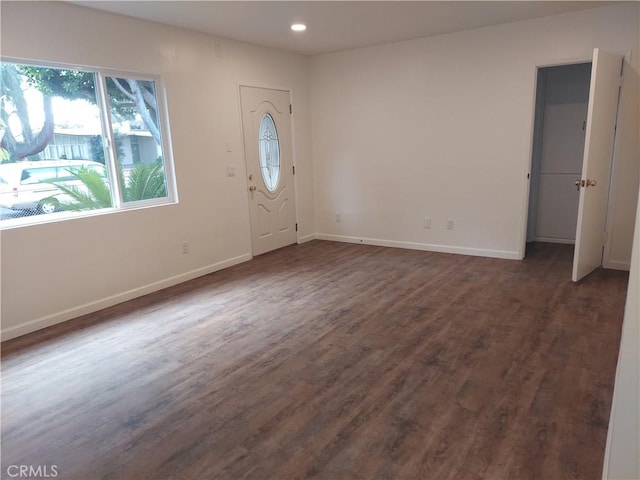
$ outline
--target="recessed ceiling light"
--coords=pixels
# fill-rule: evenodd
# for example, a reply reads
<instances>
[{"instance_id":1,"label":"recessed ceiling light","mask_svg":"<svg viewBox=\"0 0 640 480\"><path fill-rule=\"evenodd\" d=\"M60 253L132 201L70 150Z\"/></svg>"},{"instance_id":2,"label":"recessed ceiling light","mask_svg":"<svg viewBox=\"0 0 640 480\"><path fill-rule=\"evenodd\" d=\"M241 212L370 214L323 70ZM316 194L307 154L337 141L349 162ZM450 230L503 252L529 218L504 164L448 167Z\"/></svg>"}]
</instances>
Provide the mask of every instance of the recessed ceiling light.
<instances>
[{"instance_id":1,"label":"recessed ceiling light","mask_svg":"<svg viewBox=\"0 0 640 480\"><path fill-rule=\"evenodd\" d=\"M304 24L297 23L291 25L291 30L295 31L296 32L301 32L306 30L306 25Z\"/></svg>"}]
</instances>

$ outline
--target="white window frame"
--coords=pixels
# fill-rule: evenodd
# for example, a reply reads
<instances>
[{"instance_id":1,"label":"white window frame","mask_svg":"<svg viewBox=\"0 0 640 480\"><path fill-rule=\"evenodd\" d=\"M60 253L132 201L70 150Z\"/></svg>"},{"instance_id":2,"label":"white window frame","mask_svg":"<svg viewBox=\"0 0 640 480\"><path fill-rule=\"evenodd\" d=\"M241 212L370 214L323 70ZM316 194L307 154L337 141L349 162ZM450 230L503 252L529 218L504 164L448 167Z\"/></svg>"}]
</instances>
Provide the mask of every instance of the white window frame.
<instances>
[{"instance_id":1,"label":"white window frame","mask_svg":"<svg viewBox=\"0 0 640 480\"><path fill-rule=\"evenodd\" d=\"M175 167L173 157L165 83L161 75L121 70L108 69L95 66L78 65L58 62L42 61L2 56L0 62L37 67L65 69L87 72L95 74L96 100L100 112L100 116L105 155L105 166L108 172L113 207L76 212L59 212L51 214L33 215L0 221L0 230L15 227L38 224L81 217L121 212L154 206L169 205L178 203L177 185L175 177ZM116 157L115 139L111 119L106 83L107 77L128 78L137 80L154 82L157 106L157 113L161 137L162 156L167 193L166 197L148 199L126 202L122 200L122 188L117 170L118 161Z\"/></svg>"}]
</instances>

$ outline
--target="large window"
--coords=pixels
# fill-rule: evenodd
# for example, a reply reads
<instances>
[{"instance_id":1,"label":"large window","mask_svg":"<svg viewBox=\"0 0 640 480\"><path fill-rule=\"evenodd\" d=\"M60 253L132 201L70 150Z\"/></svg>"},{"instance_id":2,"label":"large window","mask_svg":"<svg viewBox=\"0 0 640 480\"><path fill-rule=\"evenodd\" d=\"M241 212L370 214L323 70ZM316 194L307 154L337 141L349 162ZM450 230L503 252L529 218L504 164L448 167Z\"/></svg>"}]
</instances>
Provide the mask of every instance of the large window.
<instances>
[{"instance_id":1,"label":"large window","mask_svg":"<svg viewBox=\"0 0 640 480\"><path fill-rule=\"evenodd\" d=\"M66 218L70 212L83 212L104 209L124 209L173 202L175 197L171 156L165 123L166 111L159 89L159 79L150 76L134 75L93 70L30 65L3 61L0 66L0 226L38 222L56 215Z\"/></svg>"}]
</instances>

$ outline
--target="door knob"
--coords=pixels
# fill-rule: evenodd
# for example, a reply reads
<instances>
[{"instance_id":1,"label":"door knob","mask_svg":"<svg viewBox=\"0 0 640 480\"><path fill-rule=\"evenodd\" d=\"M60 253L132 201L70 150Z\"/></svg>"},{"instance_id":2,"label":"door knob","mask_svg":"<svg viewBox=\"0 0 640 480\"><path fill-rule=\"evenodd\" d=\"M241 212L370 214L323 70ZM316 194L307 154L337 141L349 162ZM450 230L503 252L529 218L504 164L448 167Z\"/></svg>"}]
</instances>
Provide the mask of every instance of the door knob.
<instances>
[{"instance_id":1,"label":"door knob","mask_svg":"<svg viewBox=\"0 0 640 480\"><path fill-rule=\"evenodd\" d=\"M256 186L254 185L250 185L249 188L250 191L252 192L256 190Z\"/></svg>"},{"instance_id":2,"label":"door knob","mask_svg":"<svg viewBox=\"0 0 640 480\"><path fill-rule=\"evenodd\" d=\"M580 189L580 187L584 187L585 185L585 180L576 180L574 183L574 184L577 188L578 192Z\"/></svg>"},{"instance_id":3,"label":"door knob","mask_svg":"<svg viewBox=\"0 0 640 480\"><path fill-rule=\"evenodd\" d=\"M586 184L587 188L588 187L590 186L595 187L597 184L596 180L587 179Z\"/></svg>"}]
</instances>

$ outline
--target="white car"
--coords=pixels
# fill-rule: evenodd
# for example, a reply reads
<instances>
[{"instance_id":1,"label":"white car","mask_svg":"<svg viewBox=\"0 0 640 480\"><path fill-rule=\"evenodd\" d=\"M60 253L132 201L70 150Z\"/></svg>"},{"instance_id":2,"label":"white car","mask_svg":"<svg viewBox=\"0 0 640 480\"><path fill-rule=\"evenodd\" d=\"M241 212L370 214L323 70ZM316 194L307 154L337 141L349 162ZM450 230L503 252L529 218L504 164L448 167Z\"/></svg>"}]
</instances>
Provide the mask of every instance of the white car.
<instances>
[{"instance_id":1,"label":"white car","mask_svg":"<svg viewBox=\"0 0 640 480\"><path fill-rule=\"evenodd\" d=\"M85 160L45 160L43 161L28 161L0 164L0 206L9 209L17 211L29 211L39 213L52 213L58 209L60 200L65 195L52 182L59 183L67 186L76 185L80 186L81 182L71 173L82 167L97 171L106 178L105 166L97 162Z\"/></svg>"}]
</instances>

